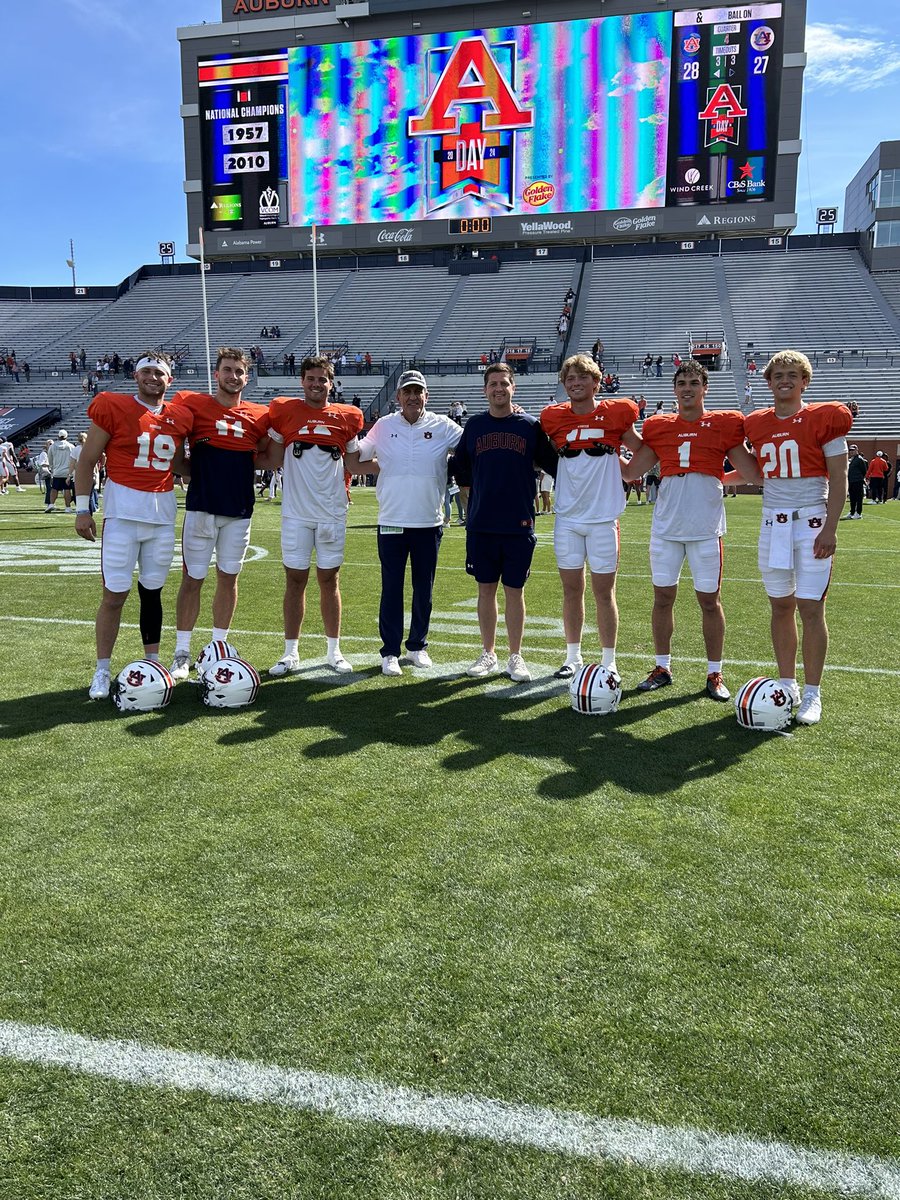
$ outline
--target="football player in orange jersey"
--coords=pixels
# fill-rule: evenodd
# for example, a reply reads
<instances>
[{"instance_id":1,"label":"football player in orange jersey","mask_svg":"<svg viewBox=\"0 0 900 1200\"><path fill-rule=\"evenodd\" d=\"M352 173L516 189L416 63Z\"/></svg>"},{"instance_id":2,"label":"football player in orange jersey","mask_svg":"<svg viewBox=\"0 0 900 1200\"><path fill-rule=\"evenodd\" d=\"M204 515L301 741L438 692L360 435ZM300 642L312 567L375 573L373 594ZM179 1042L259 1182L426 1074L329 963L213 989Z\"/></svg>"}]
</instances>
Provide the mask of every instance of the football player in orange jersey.
<instances>
[{"instance_id":1,"label":"football player in orange jersey","mask_svg":"<svg viewBox=\"0 0 900 1200\"><path fill-rule=\"evenodd\" d=\"M602 379L599 367L588 354L575 354L565 361L558 375L569 400L544 407L539 421L560 455L556 477L554 549L563 589L563 623L567 646L565 661L554 677L571 679L582 664L581 642L584 619L585 562L589 567L601 647L601 664L610 671L616 671L615 654L618 624L615 584L619 550L619 517L626 504L617 454L622 444L637 452L642 444L633 426L638 417L638 406L632 398L597 399Z\"/></svg>"},{"instance_id":2,"label":"football player in orange jersey","mask_svg":"<svg viewBox=\"0 0 900 1200\"><path fill-rule=\"evenodd\" d=\"M747 436L753 445L763 485L763 515L759 545L759 565L771 607L771 636L782 683L798 706L795 719L804 726L817 723L821 717L820 683L829 643L824 606L836 549L838 523L847 495L847 434L854 419L848 406L837 403L806 404L803 396L812 379L812 366L806 355L787 349L772 356L763 373L774 400L774 407L749 414L744 421ZM802 653L805 686L801 700L796 679L798 640L796 617L798 611L803 630Z\"/></svg>"},{"instance_id":3,"label":"football player in orange jersey","mask_svg":"<svg viewBox=\"0 0 900 1200\"><path fill-rule=\"evenodd\" d=\"M190 479L182 537L183 574L176 604L176 650L170 672L176 681L188 678L191 662L190 639L200 611L201 590L215 550L216 560L216 588L212 603L213 641L227 641L238 598L238 578L248 546L254 501L255 455L268 444L269 406L242 400L242 394L248 380L250 360L241 348L219 347L215 367L216 395L196 392L177 392L168 406L186 412L191 454L186 460L179 450L175 463L174 473Z\"/></svg>"},{"instance_id":4,"label":"football player in orange jersey","mask_svg":"<svg viewBox=\"0 0 900 1200\"><path fill-rule=\"evenodd\" d=\"M171 465L177 446L187 430L184 421L169 415L164 400L173 372L168 357L152 350L140 357L134 370L137 396L103 392L94 398L87 411L92 422L77 464L75 476L76 506L75 533L93 543L98 532L89 505L95 467L105 451L107 464L101 556L103 595L96 619L97 664L89 691L91 700L109 696L111 681L110 662L120 625L121 612L130 590L135 566L139 567L140 626L145 658L157 661L162 624L161 589L173 560L176 508Z\"/></svg>"},{"instance_id":5,"label":"football player in orange jersey","mask_svg":"<svg viewBox=\"0 0 900 1200\"><path fill-rule=\"evenodd\" d=\"M351 405L329 403L335 374L332 362L322 355L304 358L300 372L303 397L275 397L270 404L270 444L257 463L262 469L284 468L282 487L282 556L286 579L283 605L285 644L284 654L268 671L275 678L299 672L299 638L305 611L305 594L314 552L320 593L320 606L327 644L327 661L334 671L345 674L353 669L340 650L341 599L338 577L344 554L348 500L344 484L343 455L356 452L363 419L361 410Z\"/></svg>"},{"instance_id":6,"label":"football player in orange jersey","mask_svg":"<svg viewBox=\"0 0 900 1200\"><path fill-rule=\"evenodd\" d=\"M674 628L674 607L682 565L687 558L702 618L702 627L707 657L706 693L719 702L731 698L721 673L726 623L720 595L722 568L722 539L726 526L722 486L725 455L752 480L758 477L755 461L744 446L744 421L739 411L705 410L709 381L707 368L693 359L680 364L673 379L677 413L652 415L643 424L641 435L644 444L628 463L622 461L622 475L626 481L643 474L660 460L660 485L651 528L650 557L654 596L651 623L657 665L637 689L650 692L672 683L671 644Z\"/></svg>"}]
</instances>

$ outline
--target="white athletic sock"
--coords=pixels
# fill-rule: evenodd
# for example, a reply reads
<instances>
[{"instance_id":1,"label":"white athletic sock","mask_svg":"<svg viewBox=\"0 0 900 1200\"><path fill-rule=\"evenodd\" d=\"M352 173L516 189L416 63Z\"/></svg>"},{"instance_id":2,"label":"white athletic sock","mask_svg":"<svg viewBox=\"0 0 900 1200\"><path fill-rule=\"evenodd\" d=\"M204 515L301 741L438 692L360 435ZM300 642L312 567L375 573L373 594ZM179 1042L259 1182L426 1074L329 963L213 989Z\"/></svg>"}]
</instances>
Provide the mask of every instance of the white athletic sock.
<instances>
[{"instance_id":1,"label":"white athletic sock","mask_svg":"<svg viewBox=\"0 0 900 1200\"><path fill-rule=\"evenodd\" d=\"M190 643L192 634L192 630L184 630L176 629L176 653L181 652L190 653Z\"/></svg>"},{"instance_id":2,"label":"white athletic sock","mask_svg":"<svg viewBox=\"0 0 900 1200\"><path fill-rule=\"evenodd\" d=\"M605 668L612 671L616 670L615 653L615 647L603 647L602 652L601 665Z\"/></svg>"},{"instance_id":3,"label":"white athletic sock","mask_svg":"<svg viewBox=\"0 0 900 1200\"><path fill-rule=\"evenodd\" d=\"M226 641L228 640L229 628L222 628L214 627L212 631L212 640L217 641L217 640Z\"/></svg>"},{"instance_id":4,"label":"white athletic sock","mask_svg":"<svg viewBox=\"0 0 900 1200\"><path fill-rule=\"evenodd\" d=\"M157 652L149 652L145 654L145 658L149 661L154 662L158 662L160 658L158 650Z\"/></svg>"},{"instance_id":5,"label":"white athletic sock","mask_svg":"<svg viewBox=\"0 0 900 1200\"><path fill-rule=\"evenodd\" d=\"M783 687L792 690L797 690L797 682L796 678L779 677L779 682Z\"/></svg>"},{"instance_id":6,"label":"white athletic sock","mask_svg":"<svg viewBox=\"0 0 900 1200\"><path fill-rule=\"evenodd\" d=\"M656 655L655 658L656 666L664 669L667 671L671 672L671 653L663 655Z\"/></svg>"},{"instance_id":7,"label":"white athletic sock","mask_svg":"<svg viewBox=\"0 0 900 1200\"><path fill-rule=\"evenodd\" d=\"M111 658L98 658L96 661L96 669L110 671Z\"/></svg>"},{"instance_id":8,"label":"white athletic sock","mask_svg":"<svg viewBox=\"0 0 900 1200\"><path fill-rule=\"evenodd\" d=\"M820 686L805 684L803 690L803 697L805 698L809 696L820 696Z\"/></svg>"},{"instance_id":9,"label":"white athletic sock","mask_svg":"<svg viewBox=\"0 0 900 1200\"><path fill-rule=\"evenodd\" d=\"M714 662L710 660L708 663L708 674L718 673L722 673L722 661Z\"/></svg>"},{"instance_id":10,"label":"white athletic sock","mask_svg":"<svg viewBox=\"0 0 900 1200\"><path fill-rule=\"evenodd\" d=\"M328 656L335 656L340 654L340 649L339 638L334 638L326 637L327 647L327 652Z\"/></svg>"},{"instance_id":11,"label":"white athletic sock","mask_svg":"<svg viewBox=\"0 0 900 1200\"><path fill-rule=\"evenodd\" d=\"M581 643L566 643L566 663L575 663L581 661L582 656Z\"/></svg>"},{"instance_id":12,"label":"white athletic sock","mask_svg":"<svg viewBox=\"0 0 900 1200\"><path fill-rule=\"evenodd\" d=\"M284 657L298 657L298 651L299 639L285 639L285 644Z\"/></svg>"}]
</instances>

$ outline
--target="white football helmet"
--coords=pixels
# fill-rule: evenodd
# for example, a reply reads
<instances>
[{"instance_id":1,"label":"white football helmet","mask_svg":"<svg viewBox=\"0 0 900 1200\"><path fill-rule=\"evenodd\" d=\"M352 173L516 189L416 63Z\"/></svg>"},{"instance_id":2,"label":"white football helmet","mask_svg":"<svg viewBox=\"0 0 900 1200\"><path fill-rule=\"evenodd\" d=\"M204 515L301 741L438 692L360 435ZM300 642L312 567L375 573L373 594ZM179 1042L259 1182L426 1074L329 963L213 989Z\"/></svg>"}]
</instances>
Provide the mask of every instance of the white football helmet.
<instances>
[{"instance_id":1,"label":"white football helmet","mask_svg":"<svg viewBox=\"0 0 900 1200\"><path fill-rule=\"evenodd\" d=\"M198 676L202 677L203 673L216 662L226 658L238 658L239 654L235 646L225 640L215 640L210 642L205 646L196 660L195 667Z\"/></svg>"},{"instance_id":2,"label":"white football helmet","mask_svg":"<svg viewBox=\"0 0 900 1200\"><path fill-rule=\"evenodd\" d=\"M236 708L252 704L256 698L260 683L260 676L252 665L236 656L226 657L217 661L200 675L200 694L202 702L210 707L221 708Z\"/></svg>"},{"instance_id":3,"label":"white football helmet","mask_svg":"<svg viewBox=\"0 0 900 1200\"><path fill-rule=\"evenodd\" d=\"M578 671L571 681L569 687L572 708L577 712L590 715L599 715L616 712L622 695L621 680L617 673L597 664L585 664Z\"/></svg>"},{"instance_id":4,"label":"white football helmet","mask_svg":"<svg viewBox=\"0 0 900 1200\"><path fill-rule=\"evenodd\" d=\"M151 711L166 706L171 698L174 686L174 682L168 670L160 662L143 659L130 663L122 669L112 685L111 691L114 704L120 711L133 712Z\"/></svg>"},{"instance_id":5,"label":"white football helmet","mask_svg":"<svg viewBox=\"0 0 900 1200\"><path fill-rule=\"evenodd\" d=\"M790 694L779 681L766 677L758 677L747 682L738 692L734 701L738 723L744 727L757 730L774 732L782 730L791 724L793 713L793 702Z\"/></svg>"}]
</instances>

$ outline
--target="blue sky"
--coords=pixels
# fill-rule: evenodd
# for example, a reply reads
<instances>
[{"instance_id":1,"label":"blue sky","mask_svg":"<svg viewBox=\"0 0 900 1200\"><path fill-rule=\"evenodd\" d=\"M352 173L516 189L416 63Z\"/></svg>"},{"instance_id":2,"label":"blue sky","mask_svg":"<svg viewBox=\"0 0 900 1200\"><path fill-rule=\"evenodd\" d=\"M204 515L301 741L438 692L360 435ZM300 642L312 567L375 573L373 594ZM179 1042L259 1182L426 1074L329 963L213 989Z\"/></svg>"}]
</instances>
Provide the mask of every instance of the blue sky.
<instances>
[{"instance_id":1,"label":"blue sky","mask_svg":"<svg viewBox=\"0 0 900 1200\"><path fill-rule=\"evenodd\" d=\"M69 239L74 238L78 284L115 284L145 262L158 261L157 242L174 239L180 261L187 240L182 137L180 67L176 27L221 20L221 0L55 0L49 5L17 3L4 10L4 51L0 85L0 110L7 114L8 139L3 157L0 210L4 232L0 284L70 285ZM880 140L900 138L900 4L895 0L866 0L850 6L845 0L808 0L807 68L797 200L798 232L814 232L816 206L843 203L845 186Z\"/></svg>"}]
</instances>

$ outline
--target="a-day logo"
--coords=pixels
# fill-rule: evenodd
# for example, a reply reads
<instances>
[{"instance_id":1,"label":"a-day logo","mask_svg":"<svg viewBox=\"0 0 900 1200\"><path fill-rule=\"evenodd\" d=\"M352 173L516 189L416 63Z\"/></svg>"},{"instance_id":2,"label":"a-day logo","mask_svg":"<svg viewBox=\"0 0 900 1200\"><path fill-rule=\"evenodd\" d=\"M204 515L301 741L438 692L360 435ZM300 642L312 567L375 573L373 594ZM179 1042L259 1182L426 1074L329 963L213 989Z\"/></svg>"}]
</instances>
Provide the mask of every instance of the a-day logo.
<instances>
[{"instance_id":1,"label":"a-day logo","mask_svg":"<svg viewBox=\"0 0 900 1200\"><path fill-rule=\"evenodd\" d=\"M735 144L740 140L740 119L748 115L748 110L741 104L740 95L741 89L727 84L721 84L707 90L707 105L698 115L699 120L706 122L705 145L710 146L726 143Z\"/></svg>"},{"instance_id":2,"label":"a-day logo","mask_svg":"<svg viewBox=\"0 0 900 1200\"><path fill-rule=\"evenodd\" d=\"M22 541L0 542L0 575L33 576L100 575L101 561L101 541L90 543L74 537L64 539L36 538ZM268 557L268 551L262 547L250 545L244 563ZM173 555L172 566L180 571L182 564L181 548L177 547Z\"/></svg>"},{"instance_id":3,"label":"a-day logo","mask_svg":"<svg viewBox=\"0 0 900 1200\"><path fill-rule=\"evenodd\" d=\"M427 94L422 110L407 117L408 137L433 139L426 167L427 212L434 212L464 198L475 198L513 209L513 169L514 140L518 132L534 128L534 111L521 102L515 91L516 45L511 42L491 44L482 36L461 39L453 48L430 49L428 62L441 68L437 79Z\"/></svg>"},{"instance_id":4,"label":"a-day logo","mask_svg":"<svg viewBox=\"0 0 900 1200\"><path fill-rule=\"evenodd\" d=\"M524 202L534 207L540 207L550 202L555 194L555 187L550 181L536 181L527 186L522 195Z\"/></svg>"}]
</instances>

